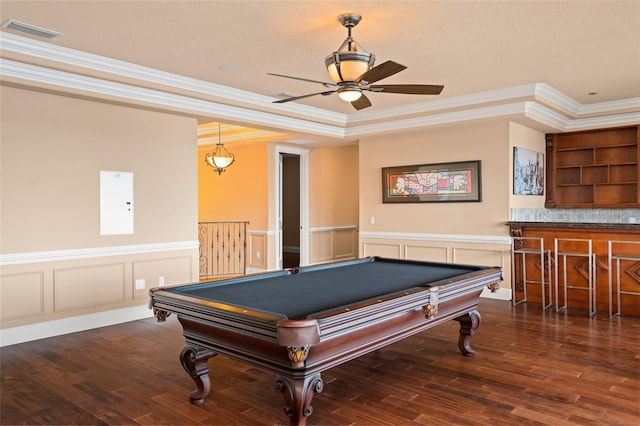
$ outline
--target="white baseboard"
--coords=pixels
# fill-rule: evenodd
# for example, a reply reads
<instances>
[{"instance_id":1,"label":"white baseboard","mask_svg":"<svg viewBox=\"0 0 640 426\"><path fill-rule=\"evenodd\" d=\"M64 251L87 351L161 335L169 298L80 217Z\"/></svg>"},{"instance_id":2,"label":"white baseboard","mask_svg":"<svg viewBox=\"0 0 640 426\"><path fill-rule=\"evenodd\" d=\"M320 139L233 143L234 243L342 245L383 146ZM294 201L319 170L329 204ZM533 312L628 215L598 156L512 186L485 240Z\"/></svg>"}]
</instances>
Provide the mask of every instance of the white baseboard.
<instances>
[{"instance_id":1,"label":"white baseboard","mask_svg":"<svg viewBox=\"0 0 640 426\"><path fill-rule=\"evenodd\" d=\"M0 347L12 345L45 338L87 330L152 317L154 312L145 304L137 306L102 312L33 324L5 329L0 330Z\"/></svg>"}]
</instances>

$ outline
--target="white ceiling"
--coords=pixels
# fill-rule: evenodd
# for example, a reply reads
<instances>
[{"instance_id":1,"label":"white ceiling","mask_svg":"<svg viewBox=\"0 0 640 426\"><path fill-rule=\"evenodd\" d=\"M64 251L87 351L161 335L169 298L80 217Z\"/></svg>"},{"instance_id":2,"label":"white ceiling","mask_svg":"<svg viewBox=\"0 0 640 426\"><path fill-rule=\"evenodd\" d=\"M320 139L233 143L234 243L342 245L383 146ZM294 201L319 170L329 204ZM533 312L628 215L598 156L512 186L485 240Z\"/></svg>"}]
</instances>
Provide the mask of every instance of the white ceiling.
<instances>
[{"instance_id":1,"label":"white ceiling","mask_svg":"<svg viewBox=\"0 0 640 426\"><path fill-rule=\"evenodd\" d=\"M444 84L440 97L368 93L374 107L358 112L335 95L311 97L295 103L301 106L311 106L346 117L340 127L365 116L370 122L383 112L414 104L420 109L429 102L473 96L490 91L543 82L582 106L620 101L631 100L632 111L640 111L640 1L353 1L20 1L2 0L0 11L2 23L10 18L64 33L63 37L46 43L246 91L271 98L282 91L300 95L325 90L321 85L271 76L267 72L279 73L324 81L329 81L323 61L326 55L337 49L347 34L337 20L339 13L358 12L364 18L353 31L354 38L363 47L376 55L376 64L391 59L409 68L378 83ZM151 88L159 87L151 81L143 82L63 63L50 63L44 59L3 49L1 57ZM263 105L250 108L296 117L300 114L319 115L312 112L296 112L298 106ZM191 90L163 87L164 91L205 99L210 96ZM203 121L217 119L211 115L203 114ZM334 119L319 117L311 120L321 122ZM21 34L2 29L3 33ZM259 128L258 123L246 123Z\"/></svg>"}]
</instances>

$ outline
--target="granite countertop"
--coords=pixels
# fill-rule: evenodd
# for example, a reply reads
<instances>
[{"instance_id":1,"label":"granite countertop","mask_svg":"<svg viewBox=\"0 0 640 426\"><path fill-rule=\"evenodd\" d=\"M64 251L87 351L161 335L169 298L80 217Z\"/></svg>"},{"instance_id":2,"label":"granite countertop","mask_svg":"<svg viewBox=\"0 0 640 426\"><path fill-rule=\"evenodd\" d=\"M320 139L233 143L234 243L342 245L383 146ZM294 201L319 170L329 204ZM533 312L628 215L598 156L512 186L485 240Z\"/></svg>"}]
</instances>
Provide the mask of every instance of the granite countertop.
<instances>
[{"instance_id":1,"label":"granite countertop","mask_svg":"<svg viewBox=\"0 0 640 426\"><path fill-rule=\"evenodd\" d=\"M517 226L546 227L551 228L572 228L595 229L617 229L640 230L640 224L626 223L603 223L581 222L541 222L510 221L505 224L512 227Z\"/></svg>"}]
</instances>

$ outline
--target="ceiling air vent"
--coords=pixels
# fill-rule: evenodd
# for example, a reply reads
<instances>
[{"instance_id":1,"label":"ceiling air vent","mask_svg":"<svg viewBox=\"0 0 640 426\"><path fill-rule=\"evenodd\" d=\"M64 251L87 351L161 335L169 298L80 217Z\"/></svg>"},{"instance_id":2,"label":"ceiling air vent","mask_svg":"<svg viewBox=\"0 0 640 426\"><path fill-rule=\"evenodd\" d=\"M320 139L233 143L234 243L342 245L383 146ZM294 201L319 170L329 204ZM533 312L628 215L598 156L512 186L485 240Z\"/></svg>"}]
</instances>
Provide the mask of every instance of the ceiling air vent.
<instances>
[{"instance_id":1,"label":"ceiling air vent","mask_svg":"<svg viewBox=\"0 0 640 426\"><path fill-rule=\"evenodd\" d=\"M12 30L24 33L38 37L43 38L50 40L54 40L63 35L63 33L58 32L43 28L33 25L14 20L15 19L10 19L2 24L2 27Z\"/></svg>"}]
</instances>

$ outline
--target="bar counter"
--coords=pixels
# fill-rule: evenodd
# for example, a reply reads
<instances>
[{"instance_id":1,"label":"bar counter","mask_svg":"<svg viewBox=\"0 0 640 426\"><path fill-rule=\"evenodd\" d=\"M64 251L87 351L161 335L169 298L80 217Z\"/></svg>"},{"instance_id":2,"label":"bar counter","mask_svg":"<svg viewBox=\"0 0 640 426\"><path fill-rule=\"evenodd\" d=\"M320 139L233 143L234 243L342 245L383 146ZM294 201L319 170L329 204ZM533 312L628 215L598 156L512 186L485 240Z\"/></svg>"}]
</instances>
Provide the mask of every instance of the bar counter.
<instances>
[{"instance_id":1,"label":"bar counter","mask_svg":"<svg viewBox=\"0 0 640 426\"><path fill-rule=\"evenodd\" d=\"M608 315L610 311L610 299L612 313L620 312L624 316L640 316L640 262L634 260L621 262L621 288L623 292L620 305L617 304L615 277L617 271L613 271L612 297L610 296L609 279L609 241L630 242L640 242L640 224L628 223L535 222L511 221L507 223L512 237L535 237L544 239L544 248L551 251L552 284L553 299L555 302L555 279L554 238L579 239L591 239L593 252L596 256L595 268L596 282L596 308L599 315ZM585 313L588 305L587 291L568 291L568 310ZM586 261L574 258L574 263L568 268L569 280L586 286ZM534 303L542 303L539 286L527 285L527 299ZM527 275L534 273L539 275L539 257L531 256L527 260ZM640 249L639 245L620 243L619 247L626 253ZM515 297L521 298L522 283L517 280L512 284ZM516 276L520 277L520 261L511 266L516 269ZM611 269L616 268L614 262ZM557 309L554 305L550 309Z\"/></svg>"}]
</instances>

